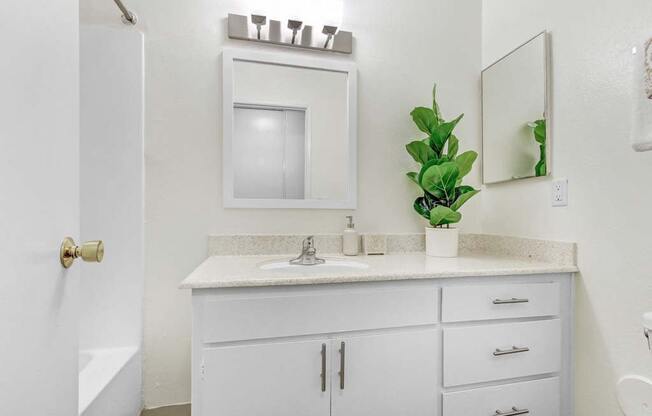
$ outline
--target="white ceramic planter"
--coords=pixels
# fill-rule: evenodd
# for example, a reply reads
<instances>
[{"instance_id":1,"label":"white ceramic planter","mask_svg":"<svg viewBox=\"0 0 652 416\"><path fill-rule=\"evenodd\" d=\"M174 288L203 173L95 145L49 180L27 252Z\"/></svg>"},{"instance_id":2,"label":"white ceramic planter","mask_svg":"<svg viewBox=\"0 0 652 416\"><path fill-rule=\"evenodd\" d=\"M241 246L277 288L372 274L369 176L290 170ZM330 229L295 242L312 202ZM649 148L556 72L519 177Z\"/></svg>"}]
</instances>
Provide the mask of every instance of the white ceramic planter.
<instances>
[{"instance_id":1,"label":"white ceramic planter","mask_svg":"<svg viewBox=\"0 0 652 416\"><path fill-rule=\"evenodd\" d=\"M456 228L440 228L426 227L425 231L426 247L426 255L433 257L458 257L459 237L459 230Z\"/></svg>"}]
</instances>

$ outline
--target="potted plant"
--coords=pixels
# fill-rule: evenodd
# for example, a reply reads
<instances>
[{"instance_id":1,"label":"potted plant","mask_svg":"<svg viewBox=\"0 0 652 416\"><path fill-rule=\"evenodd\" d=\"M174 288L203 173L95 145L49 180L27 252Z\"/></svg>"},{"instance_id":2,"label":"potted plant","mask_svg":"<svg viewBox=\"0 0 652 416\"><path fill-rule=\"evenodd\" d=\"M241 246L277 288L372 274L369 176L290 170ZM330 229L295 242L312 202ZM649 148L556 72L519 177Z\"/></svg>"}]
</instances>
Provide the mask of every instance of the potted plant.
<instances>
[{"instance_id":1,"label":"potted plant","mask_svg":"<svg viewBox=\"0 0 652 416\"><path fill-rule=\"evenodd\" d=\"M420 166L419 171L406 173L408 177L423 190L423 195L416 199L413 205L415 211L430 222L426 229L426 255L438 257L456 257L458 253L459 230L451 225L459 222L462 216L459 210L467 201L480 191L463 184L463 178L470 172L478 154L472 150L459 154L459 139L452 133L462 118L463 114L451 121L444 121L436 97L436 84L433 89L433 108L417 107L411 113L412 119L420 131L426 134L426 138L413 141L406 146L408 152Z\"/></svg>"}]
</instances>

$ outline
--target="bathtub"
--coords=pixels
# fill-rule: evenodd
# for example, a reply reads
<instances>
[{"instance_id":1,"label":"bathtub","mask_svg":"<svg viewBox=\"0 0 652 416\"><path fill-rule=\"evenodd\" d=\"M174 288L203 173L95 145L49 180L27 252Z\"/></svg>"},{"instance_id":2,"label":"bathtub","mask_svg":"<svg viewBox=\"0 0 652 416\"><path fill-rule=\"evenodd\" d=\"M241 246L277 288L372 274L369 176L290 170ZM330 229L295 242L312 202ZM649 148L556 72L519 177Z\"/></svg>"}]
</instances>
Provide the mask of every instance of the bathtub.
<instances>
[{"instance_id":1,"label":"bathtub","mask_svg":"<svg viewBox=\"0 0 652 416\"><path fill-rule=\"evenodd\" d=\"M141 359L140 349L136 347L99 349L80 351L79 358L79 416L138 416L142 408L141 387Z\"/></svg>"}]
</instances>

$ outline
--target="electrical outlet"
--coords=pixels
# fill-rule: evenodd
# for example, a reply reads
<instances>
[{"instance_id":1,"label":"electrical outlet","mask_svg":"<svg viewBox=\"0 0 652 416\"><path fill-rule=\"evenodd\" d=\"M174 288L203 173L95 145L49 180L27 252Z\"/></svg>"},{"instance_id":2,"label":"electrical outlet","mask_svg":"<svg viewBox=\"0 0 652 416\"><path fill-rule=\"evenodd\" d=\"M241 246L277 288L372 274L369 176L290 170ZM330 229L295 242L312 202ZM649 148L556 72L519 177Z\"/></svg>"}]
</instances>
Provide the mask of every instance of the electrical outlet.
<instances>
[{"instance_id":1,"label":"electrical outlet","mask_svg":"<svg viewBox=\"0 0 652 416\"><path fill-rule=\"evenodd\" d=\"M552 182L552 206L557 207L568 206L568 179L557 179Z\"/></svg>"}]
</instances>

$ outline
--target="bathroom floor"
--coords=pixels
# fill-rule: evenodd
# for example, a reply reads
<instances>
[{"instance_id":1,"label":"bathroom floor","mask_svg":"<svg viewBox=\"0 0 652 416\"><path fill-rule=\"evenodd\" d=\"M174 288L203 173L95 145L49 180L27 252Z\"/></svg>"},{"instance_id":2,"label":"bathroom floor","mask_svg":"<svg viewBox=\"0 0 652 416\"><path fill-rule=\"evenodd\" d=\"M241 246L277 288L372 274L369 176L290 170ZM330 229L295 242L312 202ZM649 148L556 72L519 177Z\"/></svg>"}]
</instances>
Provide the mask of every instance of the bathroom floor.
<instances>
[{"instance_id":1,"label":"bathroom floor","mask_svg":"<svg viewBox=\"0 0 652 416\"><path fill-rule=\"evenodd\" d=\"M143 410L140 416L191 416L191 406L188 404L184 405L170 406L154 409L147 409Z\"/></svg>"}]
</instances>

